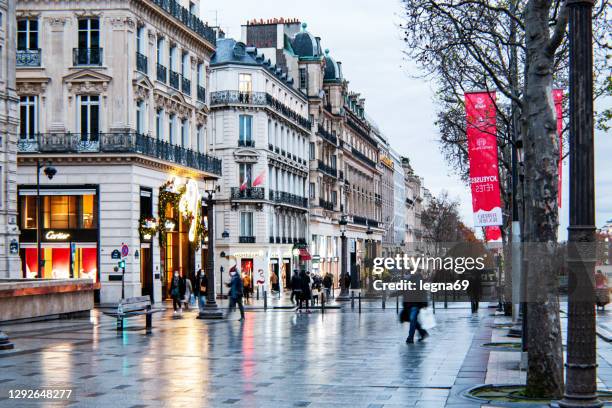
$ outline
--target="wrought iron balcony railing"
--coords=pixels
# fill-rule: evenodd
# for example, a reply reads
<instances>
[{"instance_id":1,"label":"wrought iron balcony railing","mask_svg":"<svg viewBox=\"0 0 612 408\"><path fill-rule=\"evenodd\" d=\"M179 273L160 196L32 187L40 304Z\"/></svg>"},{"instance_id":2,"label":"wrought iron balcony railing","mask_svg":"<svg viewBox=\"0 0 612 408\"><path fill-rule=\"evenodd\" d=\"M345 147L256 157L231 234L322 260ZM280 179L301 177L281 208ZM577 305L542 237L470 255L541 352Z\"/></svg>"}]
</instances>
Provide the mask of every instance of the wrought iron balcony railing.
<instances>
[{"instance_id":1,"label":"wrought iron balcony railing","mask_svg":"<svg viewBox=\"0 0 612 408\"><path fill-rule=\"evenodd\" d=\"M377 228L379 227L379 222L375 220L369 219L368 218L367 223L370 227Z\"/></svg>"},{"instance_id":2,"label":"wrought iron balcony railing","mask_svg":"<svg viewBox=\"0 0 612 408\"><path fill-rule=\"evenodd\" d=\"M73 66L101 66L103 62L103 48L73 48Z\"/></svg>"},{"instance_id":3,"label":"wrought iron balcony railing","mask_svg":"<svg viewBox=\"0 0 612 408\"><path fill-rule=\"evenodd\" d=\"M167 68L164 66L158 63L157 64L157 80L162 82L165 83L166 83L167 79Z\"/></svg>"},{"instance_id":4,"label":"wrought iron balcony railing","mask_svg":"<svg viewBox=\"0 0 612 408\"><path fill-rule=\"evenodd\" d=\"M181 22L205 40L209 42L213 47L216 46L216 36L215 31L184 7L183 7L175 0L150 0L155 4L165 10L169 14Z\"/></svg>"},{"instance_id":5,"label":"wrought iron balcony railing","mask_svg":"<svg viewBox=\"0 0 612 408\"><path fill-rule=\"evenodd\" d=\"M256 242L256 238L253 236L240 236L239 239L239 243L254 243Z\"/></svg>"},{"instance_id":6,"label":"wrought iron balcony railing","mask_svg":"<svg viewBox=\"0 0 612 408\"><path fill-rule=\"evenodd\" d=\"M264 200L265 198L264 188L260 187L248 187L242 190L238 187L231 187L231 200L245 200L243 199L251 200Z\"/></svg>"},{"instance_id":7,"label":"wrought iron balcony railing","mask_svg":"<svg viewBox=\"0 0 612 408\"><path fill-rule=\"evenodd\" d=\"M181 91L187 95L191 95L191 81L183 76L181 76Z\"/></svg>"},{"instance_id":8,"label":"wrought iron balcony railing","mask_svg":"<svg viewBox=\"0 0 612 408\"><path fill-rule=\"evenodd\" d=\"M376 167L376 162L375 162L369 158L364 154L358 150L353 147L351 149L352 154L359 159L369 165L373 167Z\"/></svg>"},{"instance_id":9,"label":"wrought iron balcony railing","mask_svg":"<svg viewBox=\"0 0 612 408\"><path fill-rule=\"evenodd\" d=\"M39 67L41 64L41 49L24 49L20 50L17 50L16 57L16 65L19 67Z\"/></svg>"},{"instance_id":10,"label":"wrought iron balcony railing","mask_svg":"<svg viewBox=\"0 0 612 408\"><path fill-rule=\"evenodd\" d=\"M206 90L203 86L199 85L197 87L197 99L199 102L206 103Z\"/></svg>"},{"instance_id":11,"label":"wrought iron balcony railing","mask_svg":"<svg viewBox=\"0 0 612 408\"><path fill-rule=\"evenodd\" d=\"M177 90L180 90L180 74L170 69L169 72L169 85L173 88Z\"/></svg>"},{"instance_id":12,"label":"wrought iron balcony railing","mask_svg":"<svg viewBox=\"0 0 612 408\"><path fill-rule=\"evenodd\" d=\"M238 142L238 146L241 147L254 147L255 145L255 141L251 139L239 139Z\"/></svg>"},{"instance_id":13,"label":"wrought iron balcony railing","mask_svg":"<svg viewBox=\"0 0 612 408\"><path fill-rule=\"evenodd\" d=\"M282 203L286 204L300 207L304 208L308 208L308 199L294 194L279 191L269 190L269 200L278 203Z\"/></svg>"},{"instance_id":14,"label":"wrought iron balcony railing","mask_svg":"<svg viewBox=\"0 0 612 408\"><path fill-rule=\"evenodd\" d=\"M321 127L317 130L317 134L331 143L335 146L337 145L337 138L335 135Z\"/></svg>"},{"instance_id":15,"label":"wrought iron balcony railing","mask_svg":"<svg viewBox=\"0 0 612 408\"><path fill-rule=\"evenodd\" d=\"M322 161L318 159L318 169L328 175L332 177L337 178L337 169L330 166L326 164Z\"/></svg>"},{"instance_id":16,"label":"wrought iron balcony railing","mask_svg":"<svg viewBox=\"0 0 612 408\"><path fill-rule=\"evenodd\" d=\"M319 206L325 209L326 210L333 211L335 206L334 203L330 202L320 198L319 201Z\"/></svg>"},{"instance_id":17,"label":"wrought iron balcony railing","mask_svg":"<svg viewBox=\"0 0 612 408\"><path fill-rule=\"evenodd\" d=\"M367 218L359 216L353 216L353 223L355 224L367 226L368 225L368 221Z\"/></svg>"},{"instance_id":18,"label":"wrought iron balcony railing","mask_svg":"<svg viewBox=\"0 0 612 408\"><path fill-rule=\"evenodd\" d=\"M127 132L121 133L78 134L68 133L56 133L38 134L31 138L21 138L18 142L18 150L19 154L36 153L63 153L76 154L95 153L138 154L170 162L221 176L221 160L217 158L138 133Z\"/></svg>"},{"instance_id":19,"label":"wrought iron balcony railing","mask_svg":"<svg viewBox=\"0 0 612 408\"><path fill-rule=\"evenodd\" d=\"M236 104L267 105L290 120L309 130L311 129L311 123L308 119L303 117L270 95L264 92L243 92L231 90L212 92L211 95L211 105Z\"/></svg>"},{"instance_id":20,"label":"wrought iron balcony railing","mask_svg":"<svg viewBox=\"0 0 612 408\"><path fill-rule=\"evenodd\" d=\"M136 52L136 62L137 70L145 74L148 74L148 59L145 55L138 52Z\"/></svg>"}]
</instances>

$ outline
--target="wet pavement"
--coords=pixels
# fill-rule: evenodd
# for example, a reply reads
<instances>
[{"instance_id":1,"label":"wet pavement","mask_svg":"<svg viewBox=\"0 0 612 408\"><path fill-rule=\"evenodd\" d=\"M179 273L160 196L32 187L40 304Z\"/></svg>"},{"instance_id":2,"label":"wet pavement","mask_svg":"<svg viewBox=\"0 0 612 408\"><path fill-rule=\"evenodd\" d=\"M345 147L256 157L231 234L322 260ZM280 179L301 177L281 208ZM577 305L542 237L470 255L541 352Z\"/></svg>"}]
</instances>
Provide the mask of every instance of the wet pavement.
<instances>
[{"instance_id":1,"label":"wet pavement","mask_svg":"<svg viewBox=\"0 0 612 408\"><path fill-rule=\"evenodd\" d=\"M455 391L485 380L488 352L479 345L490 340L494 309L482 309L477 316L471 316L468 308L455 306L447 310L436 310L437 326L425 342L409 345L404 342L408 327L399 323L394 306L383 311L364 301L364 313L359 314L348 305L342 310L298 314L289 310L263 310L255 308L248 311L246 321L238 322L238 312L221 321L197 321L195 311L185 313L181 319L174 319L170 310L154 316L153 335L144 334L144 318L128 319L128 329L121 336L116 336L114 320L95 311L92 324L84 320L73 320L2 326L18 349L9 354L0 354L0 407L54 406L91 407L341 407L369 408L468 406L473 403L453 397ZM9 399L9 389L72 389L71 399L59 401Z\"/></svg>"}]
</instances>

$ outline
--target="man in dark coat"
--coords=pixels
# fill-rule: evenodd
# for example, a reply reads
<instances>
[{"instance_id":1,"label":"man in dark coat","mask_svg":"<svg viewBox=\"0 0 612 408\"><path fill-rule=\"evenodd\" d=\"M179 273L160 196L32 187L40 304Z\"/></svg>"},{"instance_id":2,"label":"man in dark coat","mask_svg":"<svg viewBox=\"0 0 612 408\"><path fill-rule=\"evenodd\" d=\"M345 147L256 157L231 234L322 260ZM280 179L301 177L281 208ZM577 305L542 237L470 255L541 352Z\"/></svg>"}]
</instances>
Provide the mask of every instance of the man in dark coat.
<instances>
[{"instance_id":1,"label":"man in dark coat","mask_svg":"<svg viewBox=\"0 0 612 408\"><path fill-rule=\"evenodd\" d=\"M479 303L481 296L482 288L481 271L477 270L473 270L469 272L468 276L469 285L467 290L468 296L470 300L472 313L477 313L479 308Z\"/></svg>"},{"instance_id":2,"label":"man in dark coat","mask_svg":"<svg viewBox=\"0 0 612 408\"><path fill-rule=\"evenodd\" d=\"M429 335L427 331L423 329L418 321L418 316L421 309L428 306L428 300L427 291L421 289L421 282L424 280L422 275L418 270L415 273L410 275L408 279L414 289L410 290L406 289L403 293L403 302L402 321L410 321L409 334L406 340L406 343L414 343L414 335L417 330L420 336L419 342L423 340Z\"/></svg>"},{"instance_id":3,"label":"man in dark coat","mask_svg":"<svg viewBox=\"0 0 612 408\"><path fill-rule=\"evenodd\" d=\"M237 303L238 304L241 316L239 320L243 321L245 317L244 311L243 300L243 295L244 291L243 282L238 271L234 265L229 271L231 278L229 285L230 290L229 293L229 309L231 313L235 308Z\"/></svg>"}]
</instances>

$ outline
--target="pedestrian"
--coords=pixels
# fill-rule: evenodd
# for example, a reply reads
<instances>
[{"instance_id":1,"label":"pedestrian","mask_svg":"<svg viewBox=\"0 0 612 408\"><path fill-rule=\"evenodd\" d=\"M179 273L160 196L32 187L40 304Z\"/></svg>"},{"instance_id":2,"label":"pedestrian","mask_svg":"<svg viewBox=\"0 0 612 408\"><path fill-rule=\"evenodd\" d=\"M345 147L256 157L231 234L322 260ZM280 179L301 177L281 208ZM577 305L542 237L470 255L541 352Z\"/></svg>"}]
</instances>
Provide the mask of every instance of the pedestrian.
<instances>
[{"instance_id":1,"label":"pedestrian","mask_svg":"<svg viewBox=\"0 0 612 408\"><path fill-rule=\"evenodd\" d=\"M271 288L273 292L279 290L278 285L278 277L277 273L273 271L270 277Z\"/></svg>"},{"instance_id":2,"label":"pedestrian","mask_svg":"<svg viewBox=\"0 0 612 408\"><path fill-rule=\"evenodd\" d=\"M414 343L414 336L417 330L420 336L419 342L424 340L429 335L427 331L421 327L418 318L421 308L427 307L428 303L426 291L421 289L422 285L423 277L419 270L408 277L409 286L415 289L406 289L403 293L403 309L400 315L401 322L410 321L409 333L405 343L411 344Z\"/></svg>"},{"instance_id":3,"label":"pedestrian","mask_svg":"<svg viewBox=\"0 0 612 408\"><path fill-rule=\"evenodd\" d=\"M351 288L351 278L348 272L346 272L343 277L344 281L345 288L348 290Z\"/></svg>"},{"instance_id":4,"label":"pedestrian","mask_svg":"<svg viewBox=\"0 0 612 408\"><path fill-rule=\"evenodd\" d=\"M207 278L205 274L201 268L199 268L196 274L196 281L194 289L194 293L198 301L198 306L200 311L204 310L204 305L206 301L206 290Z\"/></svg>"},{"instance_id":5,"label":"pedestrian","mask_svg":"<svg viewBox=\"0 0 612 408\"><path fill-rule=\"evenodd\" d=\"M312 298L311 286L311 282L310 278L305 270L302 270L300 274L300 284L302 291L301 295L299 302L299 306L298 311L301 312L303 304L305 301L306 313L310 313L309 304Z\"/></svg>"},{"instance_id":6,"label":"pedestrian","mask_svg":"<svg viewBox=\"0 0 612 408\"><path fill-rule=\"evenodd\" d=\"M239 308L241 316L239 320L243 322L244 318L243 293L244 289L242 280L236 266L234 266L229 270L230 278L230 282L228 285L230 289L229 292L229 311L230 313L234 311L237 303Z\"/></svg>"},{"instance_id":7,"label":"pedestrian","mask_svg":"<svg viewBox=\"0 0 612 408\"><path fill-rule=\"evenodd\" d=\"M193 287L191 281L188 277L183 276L183 280L185 288L185 292L182 298L185 306L185 310L189 310L189 306L191 302L191 297L193 293Z\"/></svg>"},{"instance_id":8,"label":"pedestrian","mask_svg":"<svg viewBox=\"0 0 612 408\"><path fill-rule=\"evenodd\" d=\"M481 296L482 289L481 272L475 269L469 272L468 279L469 285L467 289L468 296L470 300L472 313L477 313L479 308L479 303Z\"/></svg>"},{"instance_id":9,"label":"pedestrian","mask_svg":"<svg viewBox=\"0 0 612 408\"><path fill-rule=\"evenodd\" d=\"M251 281L249 276L247 272L245 272L242 279L243 281L244 293L244 297L245 297L247 302L248 302L251 288L251 284L250 283Z\"/></svg>"},{"instance_id":10,"label":"pedestrian","mask_svg":"<svg viewBox=\"0 0 612 408\"><path fill-rule=\"evenodd\" d=\"M291 288L292 290L290 299L291 299L292 304L294 304L300 301L302 289L301 286L301 281L297 270L294 270L293 273L291 280Z\"/></svg>"},{"instance_id":11,"label":"pedestrian","mask_svg":"<svg viewBox=\"0 0 612 408\"><path fill-rule=\"evenodd\" d=\"M179 275L179 271L174 271L174 274L171 283L170 291L173 302L173 307L175 316L177 313L182 314L181 301L184 297L185 291L185 283L183 279Z\"/></svg>"},{"instance_id":12,"label":"pedestrian","mask_svg":"<svg viewBox=\"0 0 612 408\"><path fill-rule=\"evenodd\" d=\"M325 289L325 296L326 300L327 300L331 298L331 290L333 282L332 274L328 271L323 279L323 286Z\"/></svg>"},{"instance_id":13,"label":"pedestrian","mask_svg":"<svg viewBox=\"0 0 612 408\"><path fill-rule=\"evenodd\" d=\"M607 277L603 274L601 270L597 270L595 277L596 304L600 310L605 310L605 306L610 302L610 290L609 290Z\"/></svg>"}]
</instances>

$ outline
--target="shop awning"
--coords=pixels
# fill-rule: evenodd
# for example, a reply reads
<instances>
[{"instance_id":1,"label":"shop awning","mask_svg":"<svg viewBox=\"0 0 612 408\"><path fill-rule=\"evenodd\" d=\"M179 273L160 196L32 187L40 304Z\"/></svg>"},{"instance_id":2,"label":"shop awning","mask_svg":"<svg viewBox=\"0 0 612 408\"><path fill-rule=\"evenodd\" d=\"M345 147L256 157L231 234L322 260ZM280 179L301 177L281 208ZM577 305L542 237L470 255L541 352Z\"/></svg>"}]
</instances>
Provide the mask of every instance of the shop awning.
<instances>
[{"instance_id":1,"label":"shop awning","mask_svg":"<svg viewBox=\"0 0 612 408\"><path fill-rule=\"evenodd\" d=\"M306 248L300 248L299 250L299 254L300 260L307 261L312 259L312 258L310 254Z\"/></svg>"}]
</instances>

